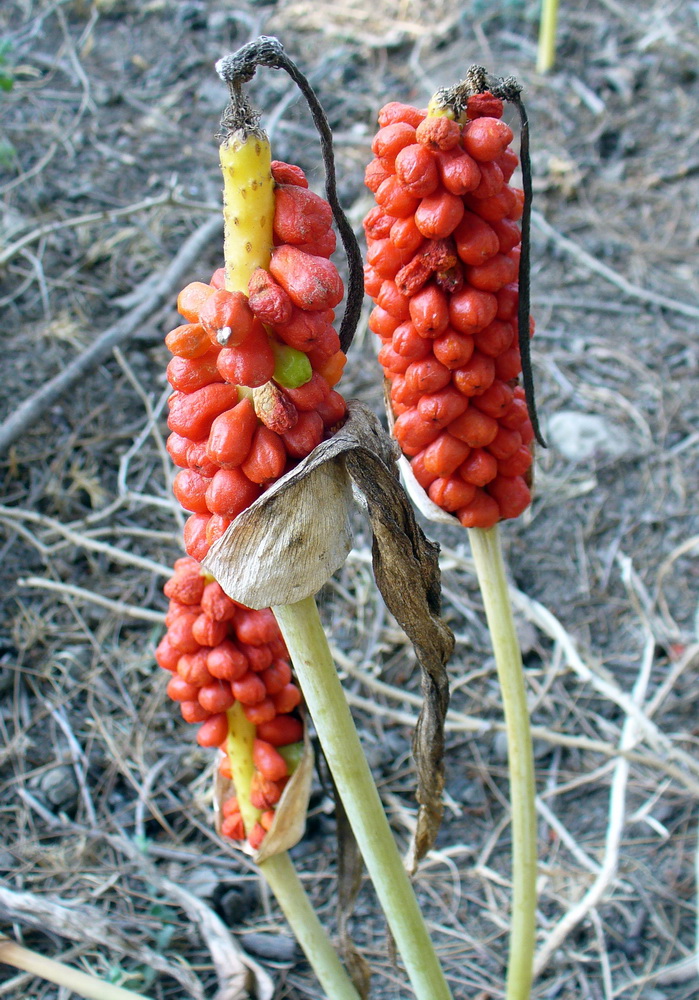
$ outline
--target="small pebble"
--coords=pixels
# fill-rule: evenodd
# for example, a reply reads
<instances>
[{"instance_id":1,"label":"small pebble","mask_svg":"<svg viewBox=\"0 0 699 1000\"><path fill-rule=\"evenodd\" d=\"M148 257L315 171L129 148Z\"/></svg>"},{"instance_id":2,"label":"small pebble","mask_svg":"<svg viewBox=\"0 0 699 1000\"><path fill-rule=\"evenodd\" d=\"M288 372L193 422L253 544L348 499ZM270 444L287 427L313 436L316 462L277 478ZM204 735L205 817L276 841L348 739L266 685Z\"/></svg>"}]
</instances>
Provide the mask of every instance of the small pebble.
<instances>
[{"instance_id":1,"label":"small pebble","mask_svg":"<svg viewBox=\"0 0 699 1000\"><path fill-rule=\"evenodd\" d=\"M266 960L289 963L295 960L300 954L296 941L292 938L280 935L274 935L253 932L242 935L239 939L241 945L245 951Z\"/></svg>"},{"instance_id":2,"label":"small pebble","mask_svg":"<svg viewBox=\"0 0 699 1000\"><path fill-rule=\"evenodd\" d=\"M618 457L629 451L631 444L629 436L624 428L611 422L602 416L573 411L562 411L552 416L548 422L547 435L550 445L567 459L577 463L585 462L595 456L608 457Z\"/></svg>"},{"instance_id":3,"label":"small pebble","mask_svg":"<svg viewBox=\"0 0 699 1000\"><path fill-rule=\"evenodd\" d=\"M38 788L51 806L63 810L68 809L76 803L79 792L78 784L73 768L69 765L59 765L46 772L40 779Z\"/></svg>"}]
</instances>

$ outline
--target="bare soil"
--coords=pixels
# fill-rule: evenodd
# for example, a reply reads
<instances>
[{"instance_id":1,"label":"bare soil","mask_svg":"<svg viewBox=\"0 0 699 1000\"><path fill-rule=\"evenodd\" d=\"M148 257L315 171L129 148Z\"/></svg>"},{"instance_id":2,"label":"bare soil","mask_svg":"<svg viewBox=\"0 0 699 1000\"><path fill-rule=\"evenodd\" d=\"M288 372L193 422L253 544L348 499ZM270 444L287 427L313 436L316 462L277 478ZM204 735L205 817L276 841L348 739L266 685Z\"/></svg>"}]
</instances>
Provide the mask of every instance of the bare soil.
<instances>
[{"instance_id":1,"label":"bare soil","mask_svg":"<svg viewBox=\"0 0 699 1000\"><path fill-rule=\"evenodd\" d=\"M531 996L545 1000L690 1000L698 995L696 953L697 696L699 525L696 503L699 457L697 206L699 191L699 32L696 4L568 0L561 5L557 68L545 78L534 71L538 5L520 0L448 4L440 0L220 3L215 0L6 0L0 12L0 35L16 84L0 94L2 227L0 297L4 319L0 420L10 415L137 303L148 303L154 281L193 232L216 214L220 194L215 135L227 95L212 68L216 59L259 34L277 34L312 79L335 131L340 196L358 231L372 200L361 183L378 108L390 98L421 104L475 63L522 81L531 122L535 197L532 236L535 377L549 448L537 457L535 501L525 516L503 527L535 727L539 814L539 947L596 884L601 892L543 966ZM276 1000L320 997L316 981L250 863L214 835L211 809L211 760L170 703L152 652L162 628L164 574L181 552L182 515L170 497L171 470L165 450L165 333L176 324L175 287L119 347L37 418L1 458L0 735L0 889L33 894L38 928L0 894L0 929L34 948L158 999L217 994L210 941L167 888L174 883L222 917L238 941L273 976ZM444 616L456 633L444 824L435 849L420 867L415 883L457 1000L502 996L506 963L511 845L502 711L484 616L463 531L424 525L443 546ZM362 737L400 846L407 847L416 810L410 743L418 687L412 650L379 599L371 577L369 532L358 512L354 551L320 598ZM312 123L285 76L262 70L250 90L272 133L275 157L298 162L322 191L322 167ZM325 924L335 927L335 826L328 786L317 780L306 837L292 854ZM408 998L404 974L388 960L382 919L369 883L362 888L352 932L373 971L372 998ZM359 330L342 389L381 413L382 402L371 336ZM2 967L0 997L65 998L67 992ZM215 238L182 280L207 279L222 257ZM84 933L53 930L45 914L54 903L70 907ZM634 718L626 709L637 684L647 684ZM626 766L615 750L633 749Z\"/></svg>"}]
</instances>

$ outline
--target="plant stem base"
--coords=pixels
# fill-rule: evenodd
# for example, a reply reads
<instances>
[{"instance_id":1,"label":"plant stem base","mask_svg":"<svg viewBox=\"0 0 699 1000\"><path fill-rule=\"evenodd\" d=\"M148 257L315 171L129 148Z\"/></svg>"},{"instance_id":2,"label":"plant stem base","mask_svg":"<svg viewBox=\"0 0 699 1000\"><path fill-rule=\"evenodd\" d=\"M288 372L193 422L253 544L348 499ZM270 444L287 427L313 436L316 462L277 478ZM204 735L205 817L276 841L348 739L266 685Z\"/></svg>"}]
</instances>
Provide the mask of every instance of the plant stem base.
<instances>
[{"instance_id":1,"label":"plant stem base","mask_svg":"<svg viewBox=\"0 0 699 1000\"><path fill-rule=\"evenodd\" d=\"M361 852L418 1000L451 1000L451 994L435 952L364 755L328 645L313 596L295 604L273 608L291 656L306 703Z\"/></svg>"},{"instance_id":2,"label":"plant stem base","mask_svg":"<svg viewBox=\"0 0 699 1000\"><path fill-rule=\"evenodd\" d=\"M537 857L534 765L522 661L509 598L497 524L489 529L469 529L469 537L494 650L499 683L501 688L507 734L513 849L513 891L509 961L507 979L506 1000L530 1000L536 925L536 875Z\"/></svg>"}]
</instances>

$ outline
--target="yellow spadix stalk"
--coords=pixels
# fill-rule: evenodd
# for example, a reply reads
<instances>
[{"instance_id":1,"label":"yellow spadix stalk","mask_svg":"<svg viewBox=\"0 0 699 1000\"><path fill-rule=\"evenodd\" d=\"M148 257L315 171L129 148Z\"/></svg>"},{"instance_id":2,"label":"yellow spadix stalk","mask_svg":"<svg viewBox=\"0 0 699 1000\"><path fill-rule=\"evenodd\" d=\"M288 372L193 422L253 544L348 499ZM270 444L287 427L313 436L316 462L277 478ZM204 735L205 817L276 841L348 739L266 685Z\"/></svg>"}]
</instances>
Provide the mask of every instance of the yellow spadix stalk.
<instances>
[{"instance_id":1,"label":"yellow spadix stalk","mask_svg":"<svg viewBox=\"0 0 699 1000\"><path fill-rule=\"evenodd\" d=\"M246 135L240 129L222 141L219 152L224 184L224 253L227 290L247 294L250 277L257 267L268 268L273 244L274 184L271 172L271 154L269 140L260 130L256 129Z\"/></svg>"},{"instance_id":2,"label":"yellow spadix stalk","mask_svg":"<svg viewBox=\"0 0 699 1000\"><path fill-rule=\"evenodd\" d=\"M269 140L260 129L234 130L222 142L219 152L224 184L224 250L226 289L247 294L249 279L258 267L268 268L273 244L274 184L270 169L271 157ZM273 892L300 945L330 1000L359 1000L358 995L339 959L300 881L287 853L283 852L261 862L259 868ZM259 820L260 812L250 801L255 727L245 716L242 706L238 702L227 712L228 726L227 752L246 836Z\"/></svg>"}]
</instances>

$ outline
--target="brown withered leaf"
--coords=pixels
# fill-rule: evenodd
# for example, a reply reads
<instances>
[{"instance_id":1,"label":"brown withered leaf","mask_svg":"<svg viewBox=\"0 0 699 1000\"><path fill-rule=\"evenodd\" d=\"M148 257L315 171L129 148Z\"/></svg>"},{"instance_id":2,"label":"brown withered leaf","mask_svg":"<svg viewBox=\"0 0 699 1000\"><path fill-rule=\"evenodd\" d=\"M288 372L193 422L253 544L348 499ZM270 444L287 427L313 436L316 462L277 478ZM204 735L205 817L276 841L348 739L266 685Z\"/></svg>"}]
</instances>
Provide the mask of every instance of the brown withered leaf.
<instances>
[{"instance_id":1,"label":"brown withered leaf","mask_svg":"<svg viewBox=\"0 0 699 1000\"><path fill-rule=\"evenodd\" d=\"M413 643L421 670L424 701L412 744L418 779L417 799L420 807L411 857L411 870L434 842L442 814L444 723L448 700L448 685L445 665L453 649L453 635L440 618L440 579L437 546L428 541L417 524L408 499L399 482L396 469L397 448L372 412L358 402L351 402L345 425L237 517L203 562L205 569L212 573L229 596L251 608L258 608L293 603L316 593L343 561L351 546L349 516L352 500L351 480L364 495L373 533L373 557L375 577L387 606Z\"/></svg>"}]
</instances>

